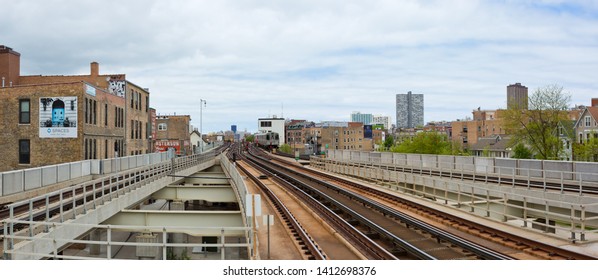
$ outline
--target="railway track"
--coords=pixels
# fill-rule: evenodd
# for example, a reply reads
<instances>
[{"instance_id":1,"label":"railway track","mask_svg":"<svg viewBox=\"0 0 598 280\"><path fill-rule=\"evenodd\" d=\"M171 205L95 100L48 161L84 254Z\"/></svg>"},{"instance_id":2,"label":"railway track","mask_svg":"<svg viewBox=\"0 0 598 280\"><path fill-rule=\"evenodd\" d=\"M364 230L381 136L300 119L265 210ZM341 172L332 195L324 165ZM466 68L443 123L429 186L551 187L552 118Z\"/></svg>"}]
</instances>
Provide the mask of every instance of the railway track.
<instances>
[{"instance_id":1,"label":"railway track","mask_svg":"<svg viewBox=\"0 0 598 280\"><path fill-rule=\"evenodd\" d=\"M333 180L352 190L369 194L398 207L416 212L420 215L430 218L438 222L460 230L468 232L486 240L494 242L498 242L503 245L514 249L526 252L539 258L548 259L595 259L593 257L566 250L533 240L528 239L503 231L483 225L425 206L367 186L311 169L300 167L295 165L291 165L287 162L273 157L269 157L270 159L290 166L298 172L306 173L313 177L325 180Z\"/></svg>"},{"instance_id":2,"label":"railway track","mask_svg":"<svg viewBox=\"0 0 598 280\"><path fill-rule=\"evenodd\" d=\"M304 192L322 201L324 205L343 216L352 224L366 232L369 237L376 239L387 250L402 258L427 259L509 259L509 257L483 248L445 232L423 225L420 221L403 217L401 213L381 204L351 192L347 192L329 183L302 174L284 175L290 172L279 165L269 163L269 159L250 156L249 160L267 165L275 175L291 182Z\"/></svg>"}]
</instances>

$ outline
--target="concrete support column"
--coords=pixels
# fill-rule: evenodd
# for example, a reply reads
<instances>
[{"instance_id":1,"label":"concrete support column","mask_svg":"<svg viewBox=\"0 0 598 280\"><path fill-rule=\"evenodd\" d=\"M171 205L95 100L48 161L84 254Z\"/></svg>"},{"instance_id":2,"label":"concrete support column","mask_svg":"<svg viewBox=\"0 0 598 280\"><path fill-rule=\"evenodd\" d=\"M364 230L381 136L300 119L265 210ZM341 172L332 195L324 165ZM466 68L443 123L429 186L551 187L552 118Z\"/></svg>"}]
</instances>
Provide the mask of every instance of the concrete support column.
<instances>
[{"instance_id":1,"label":"concrete support column","mask_svg":"<svg viewBox=\"0 0 598 280\"><path fill-rule=\"evenodd\" d=\"M139 260L150 260L157 259L158 254L159 250L158 241L158 235L150 232L139 233L136 237L136 243L156 243L158 246L136 246L136 255Z\"/></svg>"},{"instance_id":2,"label":"concrete support column","mask_svg":"<svg viewBox=\"0 0 598 280\"><path fill-rule=\"evenodd\" d=\"M186 243L186 234L182 233L170 233L170 239L172 243ZM185 209L185 203L181 200L175 200L171 202L170 209L172 211L184 211ZM182 257L185 250L185 248L183 247L172 247L172 250L176 258L180 258Z\"/></svg>"},{"instance_id":3,"label":"concrete support column","mask_svg":"<svg viewBox=\"0 0 598 280\"><path fill-rule=\"evenodd\" d=\"M89 240L92 241L99 241L101 240L102 230L100 229L94 229L96 230L92 230L89 236ZM101 246L98 244L89 244L89 251L90 255L95 256L99 255Z\"/></svg>"}]
</instances>

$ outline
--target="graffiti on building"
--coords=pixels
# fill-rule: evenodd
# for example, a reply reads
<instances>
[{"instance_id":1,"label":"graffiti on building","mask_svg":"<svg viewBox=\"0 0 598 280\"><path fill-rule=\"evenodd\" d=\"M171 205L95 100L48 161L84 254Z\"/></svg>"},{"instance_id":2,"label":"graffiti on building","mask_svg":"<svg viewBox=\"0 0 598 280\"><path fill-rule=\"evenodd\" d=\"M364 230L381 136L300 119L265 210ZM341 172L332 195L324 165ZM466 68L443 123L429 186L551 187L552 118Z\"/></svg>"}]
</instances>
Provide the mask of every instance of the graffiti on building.
<instances>
[{"instance_id":1,"label":"graffiti on building","mask_svg":"<svg viewBox=\"0 0 598 280\"><path fill-rule=\"evenodd\" d=\"M77 96L70 97L44 97L40 98L39 109L39 138L77 138Z\"/></svg>"},{"instance_id":2,"label":"graffiti on building","mask_svg":"<svg viewBox=\"0 0 598 280\"><path fill-rule=\"evenodd\" d=\"M111 94L121 97L123 97L125 96L126 86L126 81L124 80L112 80L112 79L108 81L109 85L108 89Z\"/></svg>"}]
</instances>

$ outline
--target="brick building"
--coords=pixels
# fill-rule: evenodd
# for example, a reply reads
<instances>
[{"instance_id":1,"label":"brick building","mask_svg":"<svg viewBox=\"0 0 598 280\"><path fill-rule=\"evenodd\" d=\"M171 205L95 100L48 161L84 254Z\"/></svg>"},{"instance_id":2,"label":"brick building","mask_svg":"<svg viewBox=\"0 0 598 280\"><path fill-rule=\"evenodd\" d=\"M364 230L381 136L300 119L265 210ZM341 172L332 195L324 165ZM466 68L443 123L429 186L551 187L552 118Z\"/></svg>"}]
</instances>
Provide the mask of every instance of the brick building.
<instances>
[{"instance_id":1,"label":"brick building","mask_svg":"<svg viewBox=\"0 0 598 280\"><path fill-rule=\"evenodd\" d=\"M124 141L124 98L113 95L102 89L81 81L60 83L33 85L15 85L12 79L13 87L0 87L0 118L4 121L0 122L0 148L3 152L0 158L0 171L14 170L88 159L102 159L115 157L123 149Z\"/></svg>"},{"instance_id":2,"label":"brick building","mask_svg":"<svg viewBox=\"0 0 598 280\"><path fill-rule=\"evenodd\" d=\"M306 137L306 144L311 145L317 141L317 152L318 152L328 149L333 150L337 149L344 150L373 151L373 139L364 137L364 127L363 123L357 122L347 122L346 125L332 126L324 124L316 124L315 127L304 129L304 134Z\"/></svg>"},{"instance_id":3,"label":"brick building","mask_svg":"<svg viewBox=\"0 0 598 280\"><path fill-rule=\"evenodd\" d=\"M452 140L462 144L462 147L466 148L471 145L476 144L479 138L489 137L492 135L503 135L506 133L501 115L504 114L504 110L482 110L479 108L472 112L473 118L472 120L463 120L453 121L451 124Z\"/></svg>"},{"instance_id":4,"label":"brick building","mask_svg":"<svg viewBox=\"0 0 598 280\"><path fill-rule=\"evenodd\" d=\"M39 75L20 76L20 54L10 48L0 45L0 76L5 87L16 86L24 86L60 84L68 83L85 82L97 89L101 90L118 97L125 99L125 103L123 115L124 120L125 138L121 150L119 150L119 156L142 154L151 152L149 134L150 136L149 90L141 87L127 80L125 74L100 74L98 62L90 62L90 75L53 75L49 76Z\"/></svg>"},{"instance_id":5,"label":"brick building","mask_svg":"<svg viewBox=\"0 0 598 280\"><path fill-rule=\"evenodd\" d=\"M175 149L176 155L189 155L193 153L190 138L189 125L191 119L189 115L161 115L156 117L156 124L157 128L156 133L156 137L154 140L154 150L157 152L162 152L171 148Z\"/></svg>"}]
</instances>

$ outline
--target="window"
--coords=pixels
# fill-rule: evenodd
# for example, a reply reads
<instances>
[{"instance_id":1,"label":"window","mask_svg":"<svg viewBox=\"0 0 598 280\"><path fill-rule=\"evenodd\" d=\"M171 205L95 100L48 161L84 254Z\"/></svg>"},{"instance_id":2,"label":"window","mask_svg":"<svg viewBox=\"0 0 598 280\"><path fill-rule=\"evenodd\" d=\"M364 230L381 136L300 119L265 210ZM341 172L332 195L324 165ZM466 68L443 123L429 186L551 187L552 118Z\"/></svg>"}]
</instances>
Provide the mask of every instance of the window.
<instances>
[{"instance_id":1,"label":"window","mask_svg":"<svg viewBox=\"0 0 598 280\"><path fill-rule=\"evenodd\" d=\"M28 140L19 140L19 164L30 164L30 140L26 139Z\"/></svg>"},{"instance_id":2,"label":"window","mask_svg":"<svg viewBox=\"0 0 598 280\"><path fill-rule=\"evenodd\" d=\"M97 101L93 100L93 124L96 125L97 125Z\"/></svg>"},{"instance_id":3,"label":"window","mask_svg":"<svg viewBox=\"0 0 598 280\"><path fill-rule=\"evenodd\" d=\"M167 124L163 123L159 123L161 124L158 124L158 130L161 131L166 131L167 129Z\"/></svg>"},{"instance_id":4,"label":"window","mask_svg":"<svg viewBox=\"0 0 598 280\"><path fill-rule=\"evenodd\" d=\"M19 100L19 113L20 111L19 118L19 123L24 124L29 124L30 122L30 100L28 99L21 99L23 100Z\"/></svg>"},{"instance_id":5,"label":"window","mask_svg":"<svg viewBox=\"0 0 598 280\"><path fill-rule=\"evenodd\" d=\"M270 121L261 121L260 124L261 127L272 127L272 122Z\"/></svg>"},{"instance_id":6,"label":"window","mask_svg":"<svg viewBox=\"0 0 598 280\"><path fill-rule=\"evenodd\" d=\"M108 106L109 105L105 104L104 109L104 116L105 120L104 124L107 128L108 124Z\"/></svg>"},{"instance_id":7,"label":"window","mask_svg":"<svg viewBox=\"0 0 598 280\"><path fill-rule=\"evenodd\" d=\"M88 100L89 99L85 98L85 122L86 124L89 123L89 115L88 111L89 112Z\"/></svg>"},{"instance_id":8,"label":"window","mask_svg":"<svg viewBox=\"0 0 598 280\"><path fill-rule=\"evenodd\" d=\"M147 96L145 97L146 101L145 112L148 112L149 108L149 96Z\"/></svg>"},{"instance_id":9,"label":"window","mask_svg":"<svg viewBox=\"0 0 598 280\"><path fill-rule=\"evenodd\" d=\"M586 116L585 119L585 125L586 127L590 127L591 123L591 118L590 116Z\"/></svg>"},{"instance_id":10,"label":"window","mask_svg":"<svg viewBox=\"0 0 598 280\"><path fill-rule=\"evenodd\" d=\"M94 146L92 146L93 150L93 159L97 159L97 153L96 155L97 149L97 139L93 139L92 145Z\"/></svg>"}]
</instances>

